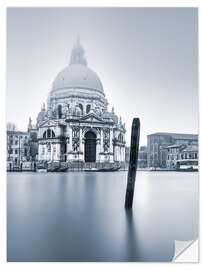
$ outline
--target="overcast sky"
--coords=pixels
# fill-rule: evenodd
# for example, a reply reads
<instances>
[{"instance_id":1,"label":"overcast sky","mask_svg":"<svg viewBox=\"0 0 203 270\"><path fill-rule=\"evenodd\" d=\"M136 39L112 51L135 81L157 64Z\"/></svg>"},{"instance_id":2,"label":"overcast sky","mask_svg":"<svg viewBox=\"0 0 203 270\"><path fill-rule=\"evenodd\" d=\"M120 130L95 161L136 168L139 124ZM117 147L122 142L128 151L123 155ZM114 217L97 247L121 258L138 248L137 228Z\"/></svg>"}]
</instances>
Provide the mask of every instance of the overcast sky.
<instances>
[{"instance_id":1,"label":"overcast sky","mask_svg":"<svg viewBox=\"0 0 203 270\"><path fill-rule=\"evenodd\" d=\"M29 116L31 116L34 123L43 103L46 99L52 83L57 74L68 64L72 48L78 34L85 50L88 66L96 72L102 81L105 93L109 103L109 111L114 105L116 114L120 115L127 126L127 141L129 145L131 124L133 117L139 117L141 121L141 145L146 144L146 135L155 132L165 132L198 133L198 72L197 68L198 44L197 9L191 8L9 8L7 14L7 102L7 121L15 122L19 130L26 130Z\"/></svg>"}]
</instances>

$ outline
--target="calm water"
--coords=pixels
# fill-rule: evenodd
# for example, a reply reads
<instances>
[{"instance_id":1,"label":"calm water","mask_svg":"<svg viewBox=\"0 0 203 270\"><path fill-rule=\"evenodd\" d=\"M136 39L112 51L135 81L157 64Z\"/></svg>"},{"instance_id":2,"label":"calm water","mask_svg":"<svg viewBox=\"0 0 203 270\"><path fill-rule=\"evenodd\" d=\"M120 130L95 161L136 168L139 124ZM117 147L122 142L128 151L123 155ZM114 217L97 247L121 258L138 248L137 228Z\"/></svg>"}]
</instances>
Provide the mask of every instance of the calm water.
<instances>
[{"instance_id":1,"label":"calm water","mask_svg":"<svg viewBox=\"0 0 203 270\"><path fill-rule=\"evenodd\" d=\"M174 240L191 240L197 238L198 234L198 173L162 172L137 172L133 210L127 212L124 207L127 172L106 172L102 173L86 172L69 172L67 173L8 173L7 205L8 211L7 235L8 261L171 261L174 253Z\"/></svg>"}]
</instances>

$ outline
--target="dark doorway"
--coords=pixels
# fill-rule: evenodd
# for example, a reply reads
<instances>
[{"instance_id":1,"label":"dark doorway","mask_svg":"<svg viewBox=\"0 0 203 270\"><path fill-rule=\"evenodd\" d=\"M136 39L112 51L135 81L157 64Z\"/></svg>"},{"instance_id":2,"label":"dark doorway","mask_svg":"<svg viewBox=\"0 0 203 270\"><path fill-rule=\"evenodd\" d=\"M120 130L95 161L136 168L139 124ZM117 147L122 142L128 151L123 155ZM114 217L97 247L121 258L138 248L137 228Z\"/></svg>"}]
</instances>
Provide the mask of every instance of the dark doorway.
<instances>
[{"instance_id":1,"label":"dark doorway","mask_svg":"<svg viewBox=\"0 0 203 270\"><path fill-rule=\"evenodd\" d=\"M85 162L96 162L96 135L92 132L90 131L85 134Z\"/></svg>"}]
</instances>

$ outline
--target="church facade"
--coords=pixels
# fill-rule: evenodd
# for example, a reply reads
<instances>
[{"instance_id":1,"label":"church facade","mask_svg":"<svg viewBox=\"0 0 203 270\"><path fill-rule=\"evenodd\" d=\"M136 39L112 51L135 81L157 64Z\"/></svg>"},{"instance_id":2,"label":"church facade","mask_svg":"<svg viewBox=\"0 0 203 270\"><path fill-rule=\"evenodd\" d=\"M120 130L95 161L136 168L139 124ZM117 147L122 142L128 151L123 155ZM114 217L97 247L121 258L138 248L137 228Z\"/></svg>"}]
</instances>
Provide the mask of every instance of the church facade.
<instances>
[{"instance_id":1,"label":"church facade","mask_svg":"<svg viewBox=\"0 0 203 270\"><path fill-rule=\"evenodd\" d=\"M72 162L76 161L87 162L125 162L125 125L119 117L115 113L113 108L109 113L108 108L108 102L105 96L102 83L95 72L88 68L83 47L78 39L72 50L69 65L60 72L56 77L52 85L52 88L49 94L46 107L45 103L38 115L36 127L38 135L38 161L57 161Z\"/></svg>"}]
</instances>

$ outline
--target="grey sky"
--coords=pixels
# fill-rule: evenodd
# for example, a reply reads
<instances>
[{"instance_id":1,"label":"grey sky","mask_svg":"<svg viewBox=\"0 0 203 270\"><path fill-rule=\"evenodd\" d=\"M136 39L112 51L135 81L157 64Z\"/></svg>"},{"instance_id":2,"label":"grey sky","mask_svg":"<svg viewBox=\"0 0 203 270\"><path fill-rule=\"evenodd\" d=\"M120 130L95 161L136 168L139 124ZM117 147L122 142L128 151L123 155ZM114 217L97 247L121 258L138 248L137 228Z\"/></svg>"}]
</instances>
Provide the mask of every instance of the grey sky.
<instances>
[{"instance_id":1,"label":"grey sky","mask_svg":"<svg viewBox=\"0 0 203 270\"><path fill-rule=\"evenodd\" d=\"M126 122L127 131L127 140L129 144L132 117L140 117L141 123L141 144L146 144L146 135L155 132L165 132L198 133L198 80L197 59L198 55L197 9L191 8L8 8L7 49L7 121L15 122L20 130L26 130L29 116L33 118L34 122L55 77L69 62L70 54L78 33L85 50L88 66L98 74L103 84L104 90L110 106L114 105L116 113Z\"/></svg>"}]
</instances>

